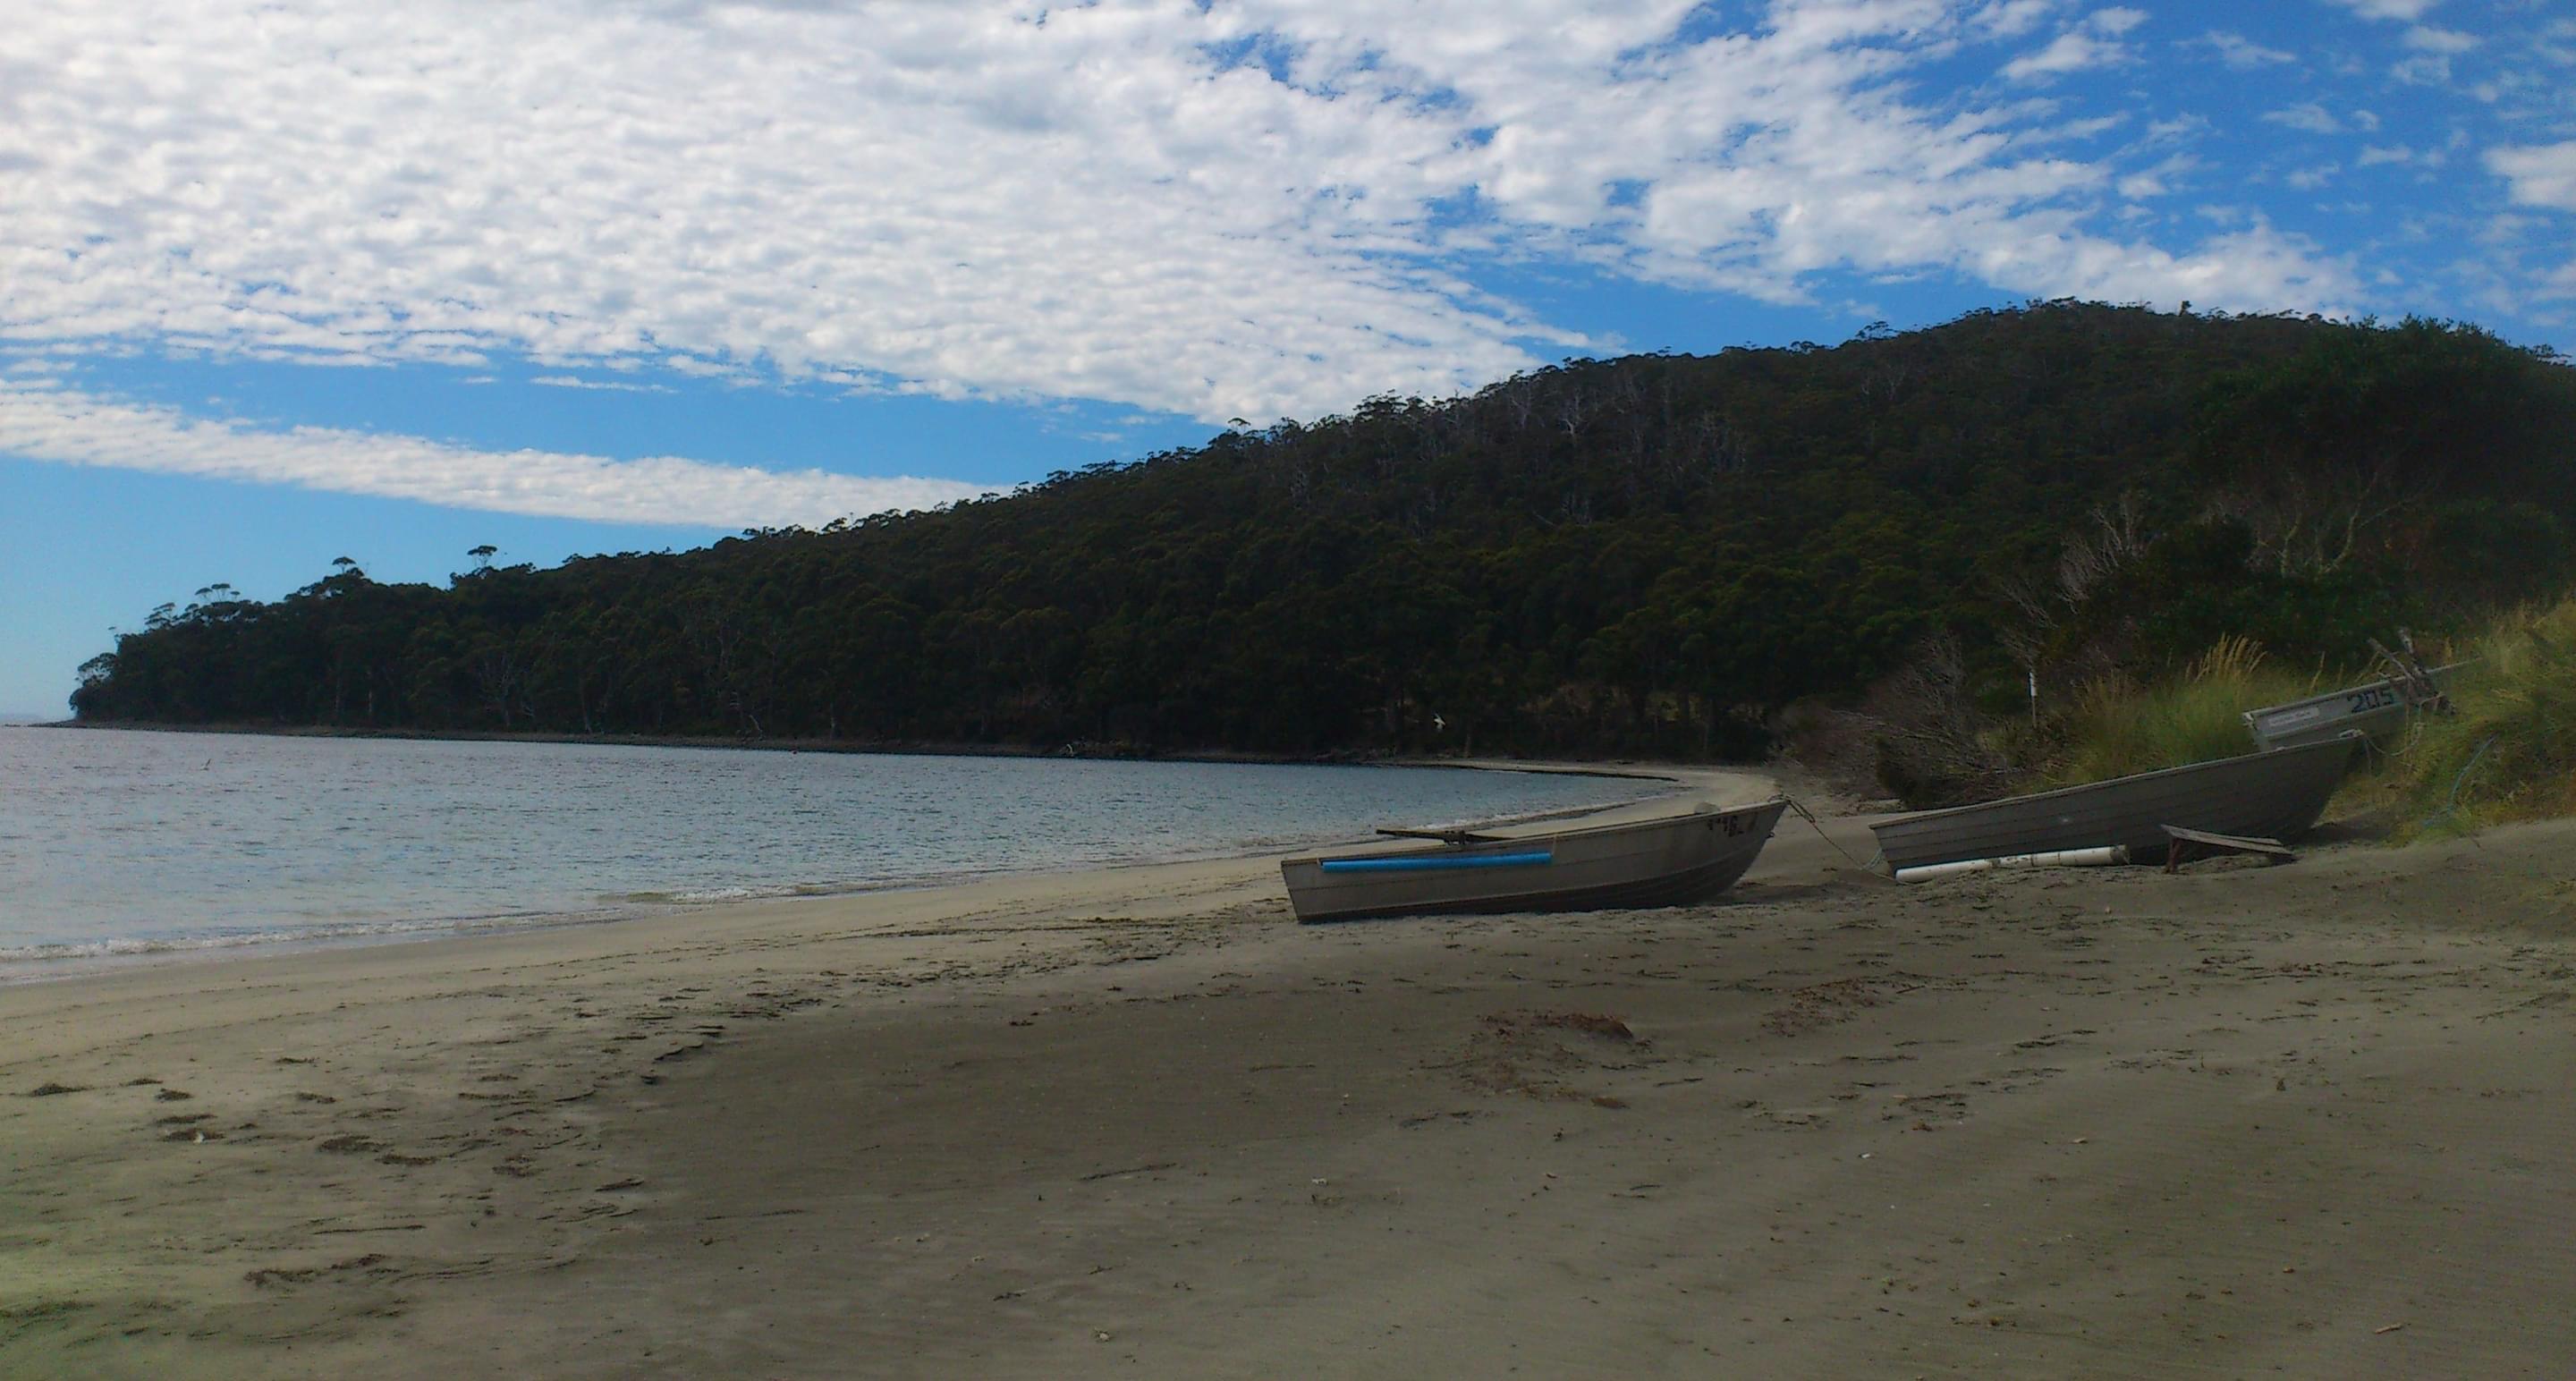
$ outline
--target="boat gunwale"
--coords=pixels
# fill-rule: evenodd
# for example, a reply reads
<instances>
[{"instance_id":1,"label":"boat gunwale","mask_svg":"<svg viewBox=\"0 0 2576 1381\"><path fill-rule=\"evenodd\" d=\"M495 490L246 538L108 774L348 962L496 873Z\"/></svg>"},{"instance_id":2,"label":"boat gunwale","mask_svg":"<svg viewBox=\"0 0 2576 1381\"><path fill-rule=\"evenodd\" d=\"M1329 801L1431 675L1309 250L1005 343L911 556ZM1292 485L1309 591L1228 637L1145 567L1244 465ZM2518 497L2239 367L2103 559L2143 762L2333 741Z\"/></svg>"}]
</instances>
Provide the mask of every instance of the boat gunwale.
<instances>
[{"instance_id":1,"label":"boat gunwale","mask_svg":"<svg viewBox=\"0 0 2576 1381\"><path fill-rule=\"evenodd\" d=\"M2256 725L2264 718L2318 705L2327 705L2345 697L2397 686L2396 677L2383 676L2374 680L2325 691L2298 699L2242 711L2242 717L2250 727ZM2464 660L2425 669L2424 675L2434 682L2437 689L2448 691L2447 681L2469 661ZM2413 708L2401 702L2347 713L2344 718L2363 718L2383 710Z\"/></svg>"},{"instance_id":2,"label":"boat gunwale","mask_svg":"<svg viewBox=\"0 0 2576 1381\"><path fill-rule=\"evenodd\" d=\"M1402 903L1297 916L1302 925L1424 916L1548 914L1623 909L1657 909L1715 897L1732 888L1750 869L1771 836L1766 835L1743 856L1725 858L1636 882L1500 895L1485 894L1424 903ZM1722 874L1727 881L1712 884L1709 880ZM1668 895L1682 900L1660 900Z\"/></svg>"},{"instance_id":3,"label":"boat gunwale","mask_svg":"<svg viewBox=\"0 0 2576 1381\"><path fill-rule=\"evenodd\" d=\"M1353 859L1435 856L1442 852L1494 846L1527 846L1543 841L1675 825L1679 823L1755 813L1777 806L1785 808L1789 798L1783 793L1752 804L1653 816L1636 820L1607 822L1521 835L1498 835L1490 838L1454 843L1442 840L1409 851L1392 847L1386 853L1289 856L1281 859L1282 866L1299 863L1320 863ZM1426 841L1405 841L1419 845Z\"/></svg>"},{"instance_id":4,"label":"boat gunwale","mask_svg":"<svg viewBox=\"0 0 2576 1381\"><path fill-rule=\"evenodd\" d=\"M2354 740L2367 737L2356 731L2347 731L2328 739L2241 754L2030 793L1893 816L1869 824L1873 831L1985 811L2009 804L2024 804L2188 774L2203 773L2216 768L2318 752L2329 747L2339 747L2346 755L2354 751Z\"/></svg>"}]
</instances>

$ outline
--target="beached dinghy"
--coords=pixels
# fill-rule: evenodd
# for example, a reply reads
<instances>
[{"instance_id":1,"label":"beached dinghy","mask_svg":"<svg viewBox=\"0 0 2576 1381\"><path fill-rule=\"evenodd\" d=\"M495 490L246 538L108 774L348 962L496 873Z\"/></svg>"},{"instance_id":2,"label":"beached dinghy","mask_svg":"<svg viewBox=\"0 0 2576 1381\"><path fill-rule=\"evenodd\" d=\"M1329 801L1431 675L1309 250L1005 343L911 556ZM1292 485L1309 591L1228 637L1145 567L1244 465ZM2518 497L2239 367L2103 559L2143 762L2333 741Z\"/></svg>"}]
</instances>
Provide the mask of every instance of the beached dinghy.
<instances>
[{"instance_id":1,"label":"beached dinghy","mask_svg":"<svg viewBox=\"0 0 2576 1381\"><path fill-rule=\"evenodd\" d=\"M2346 737L2005 799L1899 817L1871 825L1883 859L1892 871L1950 862L2119 846L2137 863L2161 860L2170 842L2163 827L2289 842L2312 829L2355 755L2358 737Z\"/></svg>"},{"instance_id":2,"label":"beached dinghy","mask_svg":"<svg viewBox=\"0 0 2576 1381\"><path fill-rule=\"evenodd\" d=\"M1727 810L1704 805L1694 812L1633 822L1506 835L1465 831L1384 831L1444 841L1434 848L1287 859L1280 866L1298 919L1310 922L1431 913L1561 911L1680 905L1707 899L1735 884L1759 854L1786 806L1784 798Z\"/></svg>"}]
</instances>

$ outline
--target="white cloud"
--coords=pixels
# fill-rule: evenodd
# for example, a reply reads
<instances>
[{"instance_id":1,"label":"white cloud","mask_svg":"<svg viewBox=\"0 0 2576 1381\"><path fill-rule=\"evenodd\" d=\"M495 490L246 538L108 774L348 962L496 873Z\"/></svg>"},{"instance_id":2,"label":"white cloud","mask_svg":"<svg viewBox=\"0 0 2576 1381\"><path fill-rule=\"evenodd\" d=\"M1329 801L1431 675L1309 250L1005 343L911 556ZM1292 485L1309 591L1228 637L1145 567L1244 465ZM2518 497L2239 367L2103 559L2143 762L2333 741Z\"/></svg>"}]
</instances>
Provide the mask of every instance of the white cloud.
<instances>
[{"instance_id":1,"label":"white cloud","mask_svg":"<svg viewBox=\"0 0 2576 1381\"><path fill-rule=\"evenodd\" d=\"M1982 37L1994 39L2019 37L2034 30L2045 18L2059 8L2058 0L1997 0L1976 12L1971 21L1972 29Z\"/></svg>"},{"instance_id":2,"label":"white cloud","mask_svg":"<svg viewBox=\"0 0 2576 1381\"><path fill-rule=\"evenodd\" d=\"M55 380L16 377L0 375L0 453L62 464L115 467L419 501L459 508L619 522L718 527L818 525L839 517L936 506L989 491L952 480L854 477L820 471L778 472L669 457L626 460L529 450L490 452L422 438L313 427L266 431L236 421L193 418L175 409L116 401L65 389Z\"/></svg>"},{"instance_id":3,"label":"white cloud","mask_svg":"<svg viewBox=\"0 0 2576 1381\"><path fill-rule=\"evenodd\" d=\"M1206 418L1314 415L1386 390L1433 395L1474 386L1586 341L1475 290L1465 273L1481 263L1575 256L1614 274L1796 302L1826 273L1958 273L2013 294L2099 293L2252 308L2325 305L2302 295L2347 280L2285 242L2242 264L2109 236L2091 220L2120 167L2038 154L2061 117L2038 103L1989 109L1914 92L1919 70L2059 11L2020 0L1973 9L1941 0L1777 0L1741 31L1676 39L1694 0L1429 0L1396 8L1354 0L1118 0L1038 11L1009 0L781 0L767 4L297 0L132 0L112 6L39 7L0 30L0 337L350 364L429 360L477 370L514 353L568 378L621 369L965 396L1104 398ZM2033 79L2127 59L2141 9L2101 8L2016 68Z\"/></svg>"},{"instance_id":4,"label":"white cloud","mask_svg":"<svg viewBox=\"0 0 2576 1381\"><path fill-rule=\"evenodd\" d=\"M2480 40L2474 36L2457 31L2430 26L2418 26L2409 29L2404 36L2406 46L2423 52L2452 57L2479 47Z\"/></svg>"},{"instance_id":5,"label":"white cloud","mask_svg":"<svg viewBox=\"0 0 2576 1381\"><path fill-rule=\"evenodd\" d=\"M2485 160L2491 170L2510 181L2512 199L2517 203L2576 211L2576 140L2553 145L2499 148L2489 151Z\"/></svg>"},{"instance_id":6,"label":"white cloud","mask_svg":"<svg viewBox=\"0 0 2576 1381\"><path fill-rule=\"evenodd\" d=\"M2439 168L2448 161L2447 151L2439 148L2417 149L2406 145L2388 146L2371 146L2363 147L2356 161L2360 167L2391 165Z\"/></svg>"},{"instance_id":7,"label":"white cloud","mask_svg":"<svg viewBox=\"0 0 2576 1381\"><path fill-rule=\"evenodd\" d=\"M2001 69L2003 77L2018 82L2046 81L2073 72L2121 64L2134 60L2133 52L2118 39L2147 19L2142 11L2125 8L2108 8L2094 12L2040 50L2010 61Z\"/></svg>"},{"instance_id":8,"label":"white cloud","mask_svg":"<svg viewBox=\"0 0 2576 1381\"><path fill-rule=\"evenodd\" d=\"M594 380L572 375L538 375L528 381L536 385L572 389L631 392L673 393L673 389L666 385L616 381Z\"/></svg>"},{"instance_id":9,"label":"white cloud","mask_svg":"<svg viewBox=\"0 0 2576 1381\"><path fill-rule=\"evenodd\" d=\"M2576 67L2576 18L2556 20L2538 34L2531 43L2531 50L2543 60L2560 67Z\"/></svg>"},{"instance_id":10,"label":"white cloud","mask_svg":"<svg viewBox=\"0 0 2576 1381\"><path fill-rule=\"evenodd\" d=\"M2352 11L2367 19L2404 22L2415 22L2436 7L2442 0L2325 0L2330 4Z\"/></svg>"},{"instance_id":11,"label":"white cloud","mask_svg":"<svg viewBox=\"0 0 2576 1381\"><path fill-rule=\"evenodd\" d=\"M2139 200L2167 195L2172 191L2177 180L2201 166L2200 161L2186 154L2176 154L2166 158L2151 168L2120 179L2115 187L2123 197Z\"/></svg>"},{"instance_id":12,"label":"white cloud","mask_svg":"<svg viewBox=\"0 0 2576 1381\"><path fill-rule=\"evenodd\" d=\"M2391 66L2391 75L2401 81L2418 85L2447 85L2452 81L2452 60L2480 46L2481 39L2462 32L2430 26L2414 26L2405 31L2402 42L2414 54Z\"/></svg>"},{"instance_id":13,"label":"white cloud","mask_svg":"<svg viewBox=\"0 0 2576 1381\"><path fill-rule=\"evenodd\" d=\"M2267 121L2310 133L2325 134L2342 133L2346 127L2339 119L2316 102L2307 102L2289 107L2264 113L2261 118Z\"/></svg>"},{"instance_id":14,"label":"white cloud","mask_svg":"<svg viewBox=\"0 0 2576 1381\"><path fill-rule=\"evenodd\" d=\"M2236 33L2224 31L2210 31L2200 41L2215 51L2222 62L2231 69L2242 71L2255 70L2265 66L2285 64L2295 61L2295 54L2267 47Z\"/></svg>"},{"instance_id":15,"label":"white cloud","mask_svg":"<svg viewBox=\"0 0 2576 1381\"><path fill-rule=\"evenodd\" d=\"M2126 52L2120 44L2106 42L2083 32L2071 31L2060 35L2044 48L2008 62L2001 70L2006 79L2018 81L2037 81L2116 62Z\"/></svg>"}]
</instances>

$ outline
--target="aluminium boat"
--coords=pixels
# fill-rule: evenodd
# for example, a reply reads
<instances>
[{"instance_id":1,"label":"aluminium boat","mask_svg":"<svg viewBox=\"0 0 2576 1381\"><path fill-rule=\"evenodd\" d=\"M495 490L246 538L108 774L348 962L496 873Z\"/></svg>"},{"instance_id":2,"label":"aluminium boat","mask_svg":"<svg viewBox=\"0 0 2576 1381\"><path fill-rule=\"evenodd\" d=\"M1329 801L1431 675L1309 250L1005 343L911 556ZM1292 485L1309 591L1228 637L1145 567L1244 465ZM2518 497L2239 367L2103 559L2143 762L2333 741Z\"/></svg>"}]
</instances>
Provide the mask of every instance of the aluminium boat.
<instances>
[{"instance_id":1,"label":"aluminium boat","mask_svg":"<svg viewBox=\"0 0 2576 1381\"><path fill-rule=\"evenodd\" d=\"M1935 864L2071 850L2123 847L2133 862L2159 862L2170 843L2163 826L2288 843L2311 830L2351 764L2361 738L2356 735L1953 808L1902 816L1872 824L1882 859L1893 872Z\"/></svg>"},{"instance_id":2,"label":"aluminium boat","mask_svg":"<svg viewBox=\"0 0 2576 1381\"><path fill-rule=\"evenodd\" d=\"M2246 712L2244 718L2256 747L2267 751L2324 741L2355 731L2376 739L2404 728L2410 709L2409 688L2390 678ZM2447 691L2457 665L2428 669L2419 682L2437 693Z\"/></svg>"},{"instance_id":3,"label":"aluminium boat","mask_svg":"<svg viewBox=\"0 0 2576 1381\"><path fill-rule=\"evenodd\" d=\"M1441 841L1415 848L1290 858L1280 865L1293 907L1301 923L1421 914L1568 911L1683 905L1712 898L1734 884L1754 862L1788 804L1780 797L1755 805L1723 809L1703 804L1692 812L1629 822L1514 833L1390 830L1386 833Z\"/></svg>"}]
</instances>

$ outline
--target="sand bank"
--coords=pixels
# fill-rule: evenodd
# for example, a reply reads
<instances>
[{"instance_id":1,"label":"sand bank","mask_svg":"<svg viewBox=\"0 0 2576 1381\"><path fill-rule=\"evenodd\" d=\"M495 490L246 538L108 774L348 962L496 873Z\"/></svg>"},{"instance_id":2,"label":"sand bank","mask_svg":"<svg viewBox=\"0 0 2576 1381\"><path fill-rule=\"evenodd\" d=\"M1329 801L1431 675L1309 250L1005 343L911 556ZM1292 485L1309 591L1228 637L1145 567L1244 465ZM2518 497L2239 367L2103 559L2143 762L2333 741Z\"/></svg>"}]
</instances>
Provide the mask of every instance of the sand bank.
<instances>
[{"instance_id":1,"label":"sand bank","mask_svg":"<svg viewBox=\"0 0 2576 1381\"><path fill-rule=\"evenodd\" d=\"M2576 1353L2576 1197L2573 828L2533 827L2400 852L2347 844L2274 871L2239 865L1964 878L1905 889L1864 877L1793 821L1731 901L1678 911L1296 927L1269 860L1191 864L780 904L514 936L155 968L0 991L0 1373L111 1376L1433 1374L1916 1375L2564 1374Z\"/></svg>"}]
</instances>

